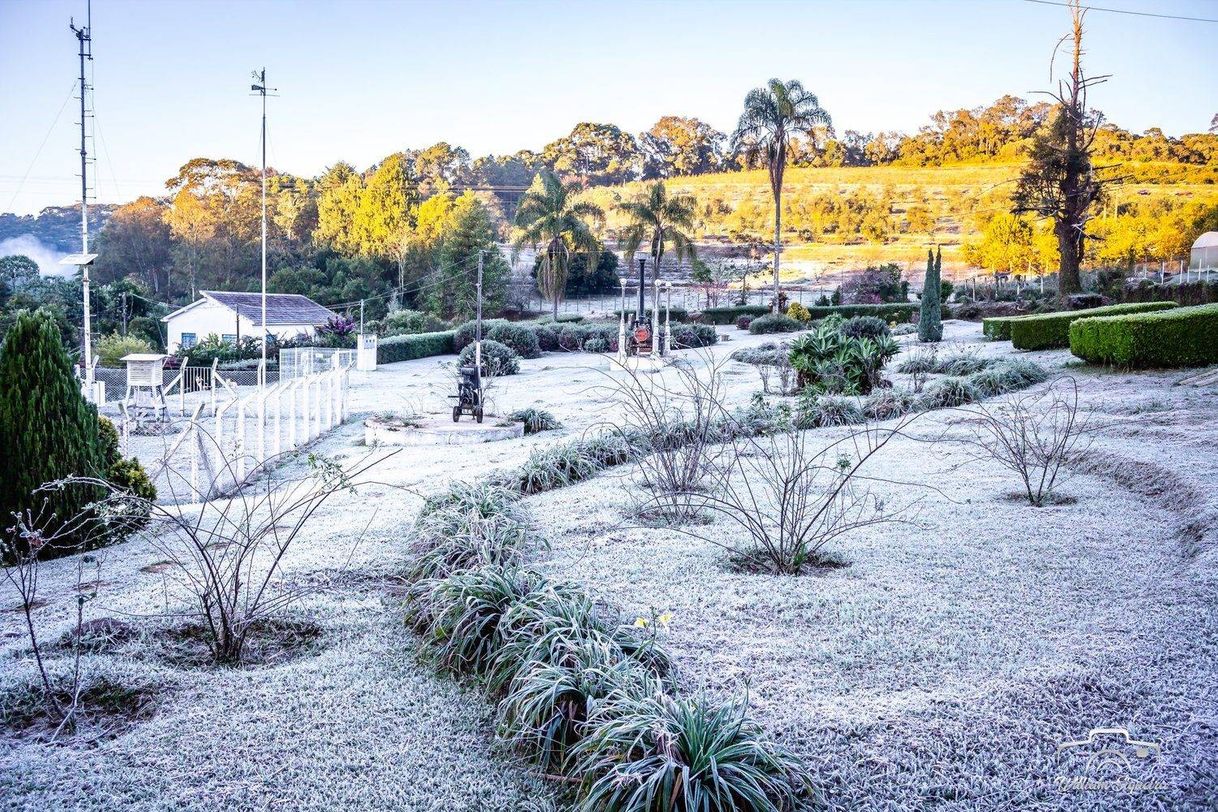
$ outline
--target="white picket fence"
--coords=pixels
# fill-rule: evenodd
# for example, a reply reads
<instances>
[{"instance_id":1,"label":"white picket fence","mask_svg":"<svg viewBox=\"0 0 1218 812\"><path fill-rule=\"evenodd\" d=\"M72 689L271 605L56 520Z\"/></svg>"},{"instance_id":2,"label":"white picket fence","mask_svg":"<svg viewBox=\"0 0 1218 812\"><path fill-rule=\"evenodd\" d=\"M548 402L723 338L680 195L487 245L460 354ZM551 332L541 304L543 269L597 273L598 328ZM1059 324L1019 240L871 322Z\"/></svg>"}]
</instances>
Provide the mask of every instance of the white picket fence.
<instances>
[{"instance_id":1,"label":"white picket fence","mask_svg":"<svg viewBox=\"0 0 1218 812\"><path fill-rule=\"evenodd\" d=\"M218 403L211 397L200 399L152 476L163 496L175 501L202 501L224 495L251 481L265 463L309 443L343 422L348 413L351 364L325 372L285 380L262 389ZM124 420L124 441L129 438Z\"/></svg>"}]
</instances>

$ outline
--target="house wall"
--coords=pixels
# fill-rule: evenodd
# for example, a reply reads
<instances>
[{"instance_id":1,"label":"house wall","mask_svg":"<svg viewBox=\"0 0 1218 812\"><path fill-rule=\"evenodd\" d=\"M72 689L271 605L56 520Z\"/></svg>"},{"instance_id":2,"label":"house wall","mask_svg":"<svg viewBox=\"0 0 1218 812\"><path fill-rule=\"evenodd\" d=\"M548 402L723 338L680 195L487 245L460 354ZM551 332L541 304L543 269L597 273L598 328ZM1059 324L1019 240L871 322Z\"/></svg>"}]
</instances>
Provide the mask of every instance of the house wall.
<instances>
[{"instance_id":1,"label":"house wall","mask_svg":"<svg viewBox=\"0 0 1218 812\"><path fill-rule=\"evenodd\" d=\"M241 337L256 336L260 333L253 322L246 318L238 318L234 312L213 302L205 300L202 304L171 317L166 323L168 353L175 353L182 346L183 334L194 334L196 344L212 334L222 337ZM308 324L292 325L274 325L267 331L282 339L292 338L301 333L313 336L316 326Z\"/></svg>"}]
</instances>

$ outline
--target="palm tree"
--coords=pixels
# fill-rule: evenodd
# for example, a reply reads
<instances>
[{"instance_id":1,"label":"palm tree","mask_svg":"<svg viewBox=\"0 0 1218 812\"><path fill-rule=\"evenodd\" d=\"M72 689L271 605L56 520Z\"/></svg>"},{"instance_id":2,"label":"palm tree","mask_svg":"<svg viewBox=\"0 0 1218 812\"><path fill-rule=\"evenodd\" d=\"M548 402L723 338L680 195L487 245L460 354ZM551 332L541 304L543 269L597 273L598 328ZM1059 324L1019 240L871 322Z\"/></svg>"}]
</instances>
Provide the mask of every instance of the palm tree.
<instances>
[{"instance_id":1,"label":"palm tree","mask_svg":"<svg viewBox=\"0 0 1218 812\"><path fill-rule=\"evenodd\" d=\"M663 182L654 182L632 201L618 204L618 208L629 220L621 239L624 257L628 267L636 251L647 241L653 261L653 279L658 278L661 260L667 245L671 246L679 263L687 257L692 260L696 258L696 250L691 237L687 232L693 229L696 215L694 198L687 196L669 196ZM653 305L653 320L658 327L658 298ZM645 315L640 311L638 319ZM655 296L659 297L657 285Z\"/></svg>"},{"instance_id":2,"label":"palm tree","mask_svg":"<svg viewBox=\"0 0 1218 812\"><path fill-rule=\"evenodd\" d=\"M774 252L774 310L779 311L779 278L781 239L781 194L788 153L792 138L807 134L818 126L831 127L830 115L820 107L817 95L807 91L797 79L785 82L778 79L770 79L768 86L751 90L745 98L744 111L732 136L732 149L751 163L762 161L767 165L775 209Z\"/></svg>"},{"instance_id":3,"label":"palm tree","mask_svg":"<svg viewBox=\"0 0 1218 812\"><path fill-rule=\"evenodd\" d=\"M576 201L575 197L582 188L578 181L564 183L554 172L543 171L539 174L540 188L532 188L522 196L515 217L516 231L512 248L516 253L527 244L535 248L544 243L537 272L538 287L544 297L553 301L553 317L558 317L558 305L565 291L571 254L586 251L589 256L589 268L593 268L599 257L601 245L588 221L603 222L604 214L600 207L590 202Z\"/></svg>"}]
</instances>

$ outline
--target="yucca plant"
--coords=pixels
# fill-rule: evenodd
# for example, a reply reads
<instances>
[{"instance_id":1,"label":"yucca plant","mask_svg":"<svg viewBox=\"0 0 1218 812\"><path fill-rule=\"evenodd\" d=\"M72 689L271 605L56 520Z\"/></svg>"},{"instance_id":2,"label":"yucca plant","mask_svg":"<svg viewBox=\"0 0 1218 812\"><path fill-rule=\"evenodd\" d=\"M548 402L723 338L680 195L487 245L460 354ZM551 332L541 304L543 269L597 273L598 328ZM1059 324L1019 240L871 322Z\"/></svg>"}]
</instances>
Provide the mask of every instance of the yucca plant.
<instances>
[{"instance_id":1,"label":"yucca plant","mask_svg":"<svg viewBox=\"0 0 1218 812\"><path fill-rule=\"evenodd\" d=\"M659 693L636 697L624 692L599 705L588 720L586 735L571 749L572 771L584 778L580 788L580 809L607 812L670 812L674 810L783 812L793 808L808 782L801 764L790 754L767 740L759 726L747 718L747 699L716 706L704 700L674 699Z\"/></svg>"}]
</instances>

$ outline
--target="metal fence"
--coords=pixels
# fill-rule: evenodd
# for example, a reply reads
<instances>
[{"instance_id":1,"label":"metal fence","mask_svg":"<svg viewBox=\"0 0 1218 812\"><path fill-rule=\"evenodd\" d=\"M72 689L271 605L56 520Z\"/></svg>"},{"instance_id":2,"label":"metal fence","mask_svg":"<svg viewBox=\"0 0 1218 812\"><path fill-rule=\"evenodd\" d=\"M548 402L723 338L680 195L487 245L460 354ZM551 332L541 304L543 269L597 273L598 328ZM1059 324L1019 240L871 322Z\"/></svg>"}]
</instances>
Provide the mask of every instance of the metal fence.
<instances>
[{"instance_id":1,"label":"metal fence","mask_svg":"<svg viewBox=\"0 0 1218 812\"><path fill-rule=\"evenodd\" d=\"M299 347L279 350L279 377L284 380L320 373L356 364L357 353L356 349L346 349L319 347Z\"/></svg>"}]
</instances>

